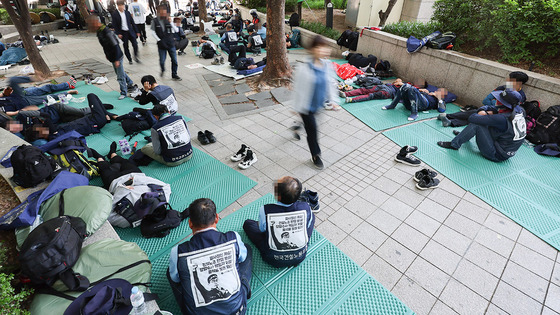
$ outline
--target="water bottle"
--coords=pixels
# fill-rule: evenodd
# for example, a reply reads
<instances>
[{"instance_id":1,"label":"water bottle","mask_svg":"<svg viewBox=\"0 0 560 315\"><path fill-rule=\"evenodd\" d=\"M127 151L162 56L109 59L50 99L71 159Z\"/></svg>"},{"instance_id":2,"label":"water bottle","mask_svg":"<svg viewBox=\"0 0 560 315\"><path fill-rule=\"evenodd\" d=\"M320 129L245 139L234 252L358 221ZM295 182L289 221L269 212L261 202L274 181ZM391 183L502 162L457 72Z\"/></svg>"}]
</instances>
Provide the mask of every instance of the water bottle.
<instances>
[{"instance_id":1,"label":"water bottle","mask_svg":"<svg viewBox=\"0 0 560 315\"><path fill-rule=\"evenodd\" d=\"M131 304L133 307L131 314L138 315L144 314L148 311L146 305L144 301L143 293L139 290L137 286L134 286L131 291L131 295L130 298L131 300Z\"/></svg>"}]
</instances>

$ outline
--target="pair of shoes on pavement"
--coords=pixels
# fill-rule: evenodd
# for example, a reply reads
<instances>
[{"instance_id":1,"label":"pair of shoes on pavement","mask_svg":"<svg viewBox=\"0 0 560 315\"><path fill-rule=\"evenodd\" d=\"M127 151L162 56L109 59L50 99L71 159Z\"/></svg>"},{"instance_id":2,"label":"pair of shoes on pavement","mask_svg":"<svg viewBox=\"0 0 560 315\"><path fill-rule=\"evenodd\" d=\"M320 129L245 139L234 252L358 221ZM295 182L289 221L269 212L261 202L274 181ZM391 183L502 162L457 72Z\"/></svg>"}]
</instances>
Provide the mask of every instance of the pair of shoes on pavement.
<instances>
[{"instance_id":1,"label":"pair of shoes on pavement","mask_svg":"<svg viewBox=\"0 0 560 315\"><path fill-rule=\"evenodd\" d=\"M416 152L417 152L418 148L415 146L409 146L407 145L401 148L401 149L395 158L395 161L401 163L406 164L412 166L420 166L421 162L421 161L412 155Z\"/></svg>"},{"instance_id":2,"label":"pair of shoes on pavement","mask_svg":"<svg viewBox=\"0 0 560 315\"><path fill-rule=\"evenodd\" d=\"M308 203L313 213L316 213L320 211L320 207L318 193L310 190L303 190L298 200L304 202Z\"/></svg>"},{"instance_id":3,"label":"pair of shoes on pavement","mask_svg":"<svg viewBox=\"0 0 560 315\"><path fill-rule=\"evenodd\" d=\"M211 64L213 65L217 65L224 64L225 62L225 60L223 56L219 58L218 57L214 58L214 59Z\"/></svg>"},{"instance_id":4,"label":"pair of shoes on pavement","mask_svg":"<svg viewBox=\"0 0 560 315\"><path fill-rule=\"evenodd\" d=\"M197 135L198 140L202 145L206 145L211 143L215 143L216 141L216 139L212 132L205 130L204 132L200 131L198 133L198 137Z\"/></svg>"},{"instance_id":5,"label":"pair of shoes on pavement","mask_svg":"<svg viewBox=\"0 0 560 315\"><path fill-rule=\"evenodd\" d=\"M440 180L436 178L438 175L438 173L432 170L428 169L423 169L417 172L416 172L413 178L417 183L416 184L416 188L420 189L421 190L433 189L438 187L440 182Z\"/></svg>"},{"instance_id":6,"label":"pair of shoes on pavement","mask_svg":"<svg viewBox=\"0 0 560 315\"><path fill-rule=\"evenodd\" d=\"M105 75L103 76L97 77L90 82L93 84L97 84L99 85L107 83L109 81Z\"/></svg>"},{"instance_id":7,"label":"pair of shoes on pavement","mask_svg":"<svg viewBox=\"0 0 560 315\"><path fill-rule=\"evenodd\" d=\"M136 97L142 93L141 91L135 83L133 86L128 87L128 92L131 98L135 98Z\"/></svg>"},{"instance_id":8,"label":"pair of shoes on pavement","mask_svg":"<svg viewBox=\"0 0 560 315\"><path fill-rule=\"evenodd\" d=\"M250 167L252 165L258 161L257 157L255 153L248 146L244 144L242 144L240 149L238 150L236 154L232 155L230 158L233 162L237 162L242 161L237 165L241 169L246 169Z\"/></svg>"}]
</instances>

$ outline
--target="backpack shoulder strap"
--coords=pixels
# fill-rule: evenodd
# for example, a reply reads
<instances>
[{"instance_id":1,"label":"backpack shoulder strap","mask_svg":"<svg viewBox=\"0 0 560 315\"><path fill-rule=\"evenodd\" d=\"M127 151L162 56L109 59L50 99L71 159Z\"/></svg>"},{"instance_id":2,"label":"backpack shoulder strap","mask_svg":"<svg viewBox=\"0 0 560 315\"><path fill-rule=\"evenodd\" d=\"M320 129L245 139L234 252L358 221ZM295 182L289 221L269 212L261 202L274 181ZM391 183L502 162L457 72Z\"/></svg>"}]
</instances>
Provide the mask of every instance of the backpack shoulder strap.
<instances>
[{"instance_id":1,"label":"backpack shoulder strap","mask_svg":"<svg viewBox=\"0 0 560 315\"><path fill-rule=\"evenodd\" d=\"M87 290L90 286L90 281L85 277L78 273L75 273L72 269L68 269L58 275L59 279L68 287L70 291L83 291Z\"/></svg>"},{"instance_id":2,"label":"backpack shoulder strap","mask_svg":"<svg viewBox=\"0 0 560 315\"><path fill-rule=\"evenodd\" d=\"M67 190L65 189L60 192L59 203L59 216L64 216L64 192Z\"/></svg>"}]
</instances>

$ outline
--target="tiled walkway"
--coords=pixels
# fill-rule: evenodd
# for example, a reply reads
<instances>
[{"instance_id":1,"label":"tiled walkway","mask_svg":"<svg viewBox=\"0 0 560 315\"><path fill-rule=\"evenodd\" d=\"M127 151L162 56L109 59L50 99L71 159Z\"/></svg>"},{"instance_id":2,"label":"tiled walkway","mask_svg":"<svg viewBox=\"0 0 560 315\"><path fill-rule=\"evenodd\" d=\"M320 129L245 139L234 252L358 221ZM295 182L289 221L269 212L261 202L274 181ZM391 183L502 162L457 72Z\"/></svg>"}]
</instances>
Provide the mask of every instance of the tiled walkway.
<instances>
[{"instance_id":1,"label":"tiled walkway","mask_svg":"<svg viewBox=\"0 0 560 315\"><path fill-rule=\"evenodd\" d=\"M289 106L278 105L271 109L241 117L221 120L212 105L213 95L206 95L202 75L210 73L204 69L189 70L183 65L199 62L208 65L210 61L196 58L188 48L186 56L179 56L181 82L170 81L170 72L160 81L173 87L180 103L179 112L191 118L189 125L192 134L207 129L213 131L219 140L216 144L202 147L194 140L194 145L233 167L228 157L244 142L254 148L259 160L254 166L243 172L259 184L222 213L222 217L272 191L272 181L284 175L294 175L303 180L305 186L320 192L322 210L317 216L316 226L318 230L404 302L418 314L560 314L560 256L556 250L476 197L446 179L433 191L416 191L411 175L419 169L395 163L393 159L399 148L383 135L375 132L345 111L326 112L320 116L320 140L327 168L320 172L312 168L305 140L293 141L288 129L296 117ZM44 47L42 54L51 67L72 61L92 58L108 64L94 35L59 32L59 44ZM159 81L159 68L155 43L150 39L149 45L140 48L143 64L124 65L132 79L138 84L142 75L154 74ZM110 81L103 89L119 89L113 73L107 73ZM289 53L291 62L304 59L304 50ZM10 69L9 75L20 69Z\"/></svg>"}]
</instances>

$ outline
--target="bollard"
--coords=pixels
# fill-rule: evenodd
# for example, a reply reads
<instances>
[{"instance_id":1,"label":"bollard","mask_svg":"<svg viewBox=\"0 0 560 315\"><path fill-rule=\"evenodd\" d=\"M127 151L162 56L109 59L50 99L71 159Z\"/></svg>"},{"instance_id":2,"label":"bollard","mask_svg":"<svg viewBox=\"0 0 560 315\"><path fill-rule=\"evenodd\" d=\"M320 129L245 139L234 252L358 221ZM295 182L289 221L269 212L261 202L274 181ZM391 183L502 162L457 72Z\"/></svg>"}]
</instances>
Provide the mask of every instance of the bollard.
<instances>
[{"instance_id":1,"label":"bollard","mask_svg":"<svg viewBox=\"0 0 560 315\"><path fill-rule=\"evenodd\" d=\"M327 12L326 13L326 27L332 29L333 27L333 4L330 2L329 2L326 7Z\"/></svg>"}]
</instances>

